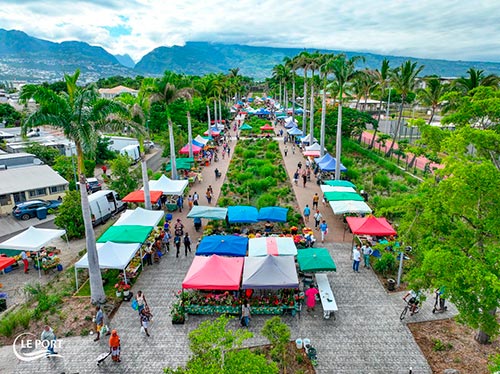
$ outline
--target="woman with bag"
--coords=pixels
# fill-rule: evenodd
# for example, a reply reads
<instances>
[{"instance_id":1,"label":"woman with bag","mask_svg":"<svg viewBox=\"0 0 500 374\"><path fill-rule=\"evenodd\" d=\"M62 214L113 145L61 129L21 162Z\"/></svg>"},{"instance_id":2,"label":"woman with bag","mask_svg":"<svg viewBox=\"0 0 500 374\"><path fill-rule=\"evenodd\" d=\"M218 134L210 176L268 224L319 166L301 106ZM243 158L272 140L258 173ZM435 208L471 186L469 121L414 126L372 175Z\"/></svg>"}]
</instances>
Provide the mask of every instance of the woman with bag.
<instances>
[{"instance_id":1,"label":"woman with bag","mask_svg":"<svg viewBox=\"0 0 500 374\"><path fill-rule=\"evenodd\" d=\"M112 360L115 362L121 362L120 355L120 348L121 346L119 337L116 330L112 330L112 332L109 340L109 344Z\"/></svg>"}]
</instances>

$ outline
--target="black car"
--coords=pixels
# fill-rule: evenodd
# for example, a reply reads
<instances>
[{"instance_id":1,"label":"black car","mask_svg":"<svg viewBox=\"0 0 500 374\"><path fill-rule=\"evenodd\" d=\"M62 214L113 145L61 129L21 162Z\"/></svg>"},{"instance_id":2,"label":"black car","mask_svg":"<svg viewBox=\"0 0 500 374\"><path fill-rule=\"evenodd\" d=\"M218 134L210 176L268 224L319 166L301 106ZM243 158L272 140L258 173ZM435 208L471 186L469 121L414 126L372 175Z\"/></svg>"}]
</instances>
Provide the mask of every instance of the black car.
<instances>
[{"instance_id":1,"label":"black car","mask_svg":"<svg viewBox=\"0 0 500 374\"><path fill-rule=\"evenodd\" d=\"M87 191L92 193L98 191L102 189L102 186L100 181L95 178L88 178L87 181Z\"/></svg>"}]
</instances>

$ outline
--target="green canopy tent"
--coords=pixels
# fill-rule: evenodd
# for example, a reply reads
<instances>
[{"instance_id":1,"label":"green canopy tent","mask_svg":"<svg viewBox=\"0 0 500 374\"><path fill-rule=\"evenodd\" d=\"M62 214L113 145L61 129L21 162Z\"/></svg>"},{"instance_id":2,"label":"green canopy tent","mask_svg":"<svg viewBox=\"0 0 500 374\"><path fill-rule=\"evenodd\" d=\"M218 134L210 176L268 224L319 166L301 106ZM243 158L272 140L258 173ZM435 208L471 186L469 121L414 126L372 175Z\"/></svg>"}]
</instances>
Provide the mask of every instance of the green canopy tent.
<instances>
[{"instance_id":1,"label":"green canopy tent","mask_svg":"<svg viewBox=\"0 0 500 374\"><path fill-rule=\"evenodd\" d=\"M348 192L325 192L324 195L325 199L330 202L331 201L364 201L363 197L356 193Z\"/></svg>"},{"instance_id":2,"label":"green canopy tent","mask_svg":"<svg viewBox=\"0 0 500 374\"><path fill-rule=\"evenodd\" d=\"M249 125L245 123L246 124L241 125L239 129L242 130L251 130L253 129L252 126Z\"/></svg>"},{"instance_id":3,"label":"green canopy tent","mask_svg":"<svg viewBox=\"0 0 500 374\"><path fill-rule=\"evenodd\" d=\"M298 250L297 261L299 265L299 269L303 272L308 273L312 273L326 271L336 271L336 266L334 261L330 255L327 249L323 248L307 248Z\"/></svg>"},{"instance_id":4,"label":"green canopy tent","mask_svg":"<svg viewBox=\"0 0 500 374\"><path fill-rule=\"evenodd\" d=\"M194 158L176 158L176 168L179 170L189 170L191 169L194 162ZM166 170L167 172L171 171L171 162L169 161L166 166Z\"/></svg>"},{"instance_id":5,"label":"green canopy tent","mask_svg":"<svg viewBox=\"0 0 500 374\"><path fill-rule=\"evenodd\" d=\"M348 181L344 180L327 180L322 182L324 183L324 184L335 187L349 187L356 188L356 186L352 183Z\"/></svg>"},{"instance_id":6,"label":"green canopy tent","mask_svg":"<svg viewBox=\"0 0 500 374\"><path fill-rule=\"evenodd\" d=\"M124 225L122 226L112 226L96 241L99 243L111 242L118 243L144 243L147 239L150 233L154 228L150 226Z\"/></svg>"}]
</instances>

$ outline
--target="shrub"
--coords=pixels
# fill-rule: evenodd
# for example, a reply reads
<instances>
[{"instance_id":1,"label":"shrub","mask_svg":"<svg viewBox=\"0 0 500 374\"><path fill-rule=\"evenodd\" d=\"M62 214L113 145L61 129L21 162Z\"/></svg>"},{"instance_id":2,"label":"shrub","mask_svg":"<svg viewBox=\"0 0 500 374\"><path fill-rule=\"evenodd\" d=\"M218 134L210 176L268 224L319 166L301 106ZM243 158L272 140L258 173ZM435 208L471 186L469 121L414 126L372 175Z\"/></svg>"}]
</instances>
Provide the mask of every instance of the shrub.
<instances>
[{"instance_id":1,"label":"shrub","mask_svg":"<svg viewBox=\"0 0 500 374\"><path fill-rule=\"evenodd\" d=\"M277 203L277 197L268 193L266 194L261 195L257 201L257 208L261 209L259 208L270 206L275 206Z\"/></svg>"},{"instance_id":2,"label":"shrub","mask_svg":"<svg viewBox=\"0 0 500 374\"><path fill-rule=\"evenodd\" d=\"M373 266L374 270L380 273L384 276L386 276L396 270L396 259L394 255L390 253L384 253L381 258L378 259Z\"/></svg>"},{"instance_id":3,"label":"shrub","mask_svg":"<svg viewBox=\"0 0 500 374\"><path fill-rule=\"evenodd\" d=\"M432 339L433 343L434 343L433 347L433 351L435 351L436 352L449 350L453 348L453 345L450 343L445 343L443 342L439 339Z\"/></svg>"},{"instance_id":4,"label":"shrub","mask_svg":"<svg viewBox=\"0 0 500 374\"><path fill-rule=\"evenodd\" d=\"M389 177L387 176L385 171L384 170L380 170L373 178L373 181L374 185L378 185L384 187L384 188L388 188L391 181Z\"/></svg>"},{"instance_id":5,"label":"shrub","mask_svg":"<svg viewBox=\"0 0 500 374\"><path fill-rule=\"evenodd\" d=\"M256 152L251 150L247 150L243 152L243 157L246 159L251 159L255 158L256 154Z\"/></svg>"}]
</instances>

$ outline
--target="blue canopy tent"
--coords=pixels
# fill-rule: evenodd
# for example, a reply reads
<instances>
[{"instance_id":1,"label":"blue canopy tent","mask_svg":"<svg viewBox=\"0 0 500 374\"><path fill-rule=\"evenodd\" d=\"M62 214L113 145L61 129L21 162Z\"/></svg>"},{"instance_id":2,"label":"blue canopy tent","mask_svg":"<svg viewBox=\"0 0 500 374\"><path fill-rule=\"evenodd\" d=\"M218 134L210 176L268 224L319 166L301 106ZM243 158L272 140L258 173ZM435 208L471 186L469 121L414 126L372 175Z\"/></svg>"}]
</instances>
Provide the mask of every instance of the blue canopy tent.
<instances>
[{"instance_id":1,"label":"blue canopy tent","mask_svg":"<svg viewBox=\"0 0 500 374\"><path fill-rule=\"evenodd\" d=\"M284 127L287 129L290 129L294 127L298 127L298 124L296 122L292 121L291 121L287 123L286 123Z\"/></svg>"},{"instance_id":2,"label":"blue canopy tent","mask_svg":"<svg viewBox=\"0 0 500 374\"><path fill-rule=\"evenodd\" d=\"M322 157L316 158L315 161L318 164L323 162L327 162L334 159L329 153L325 153Z\"/></svg>"},{"instance_id":3,"label":"blue canopy tent","mask_svg":"<svg viewBox=\"0 0 500 374\"><path fill-rule=\"evenodd\" d=\"M271 112L266 109L262 108L258 109L254 114L259 115L269 115L270 113Z\"/></svg>"},{"instance_id":4,"label":"blue canopy tent","mask_svg":"<svg viewBox=\"0 0 500 374\"><path fill-rule=\"evenodd\" d=\"M210 256L215 254L221 256L243 257L247 254L248 238L240 236L226 235L212 235L203 237L197 248L196 255Z\"/></svg>"},{"instance_id":5,"label":"blue canopy tent","mask_svg":"<svg viewBox=\"0 0 500 374\"><path fill-rule=\"evenodd\" d=\"M202 148L206 145L204 144L199 142L194 139L192 140L192 144L198 146L198 147L202 147Z\"/></svg>"},{"instance_id":6,"label":"blue canopy tent","mask_svg":"<svg viewBox=\"0 0 500 374\"><path fill-rule=\"evenodd\" d=\"M287 130L287 133L290 135L298 136L302 136L303 134L303 132L299 129L296 127L292 127L291 129Z\"/></svg>"},{"instance_id":7,"label":"blue canopy tent","mask_svg":"<svg viewBox=\"0 0 500 374\"><path fill-rule=\"evenodd\" d=\"M250 206L228 206L228 219L229 223L258 223L258 212L257 208Z\"/></svg>"},{"instance_id":8,"label":"blue canopy tent","mask_svg":"<svg viewBox=\"0 0 500 374\"><path fill-rule=\"evenodd\" d=\"M323 171L335 171L337 166L336 164L337 164L336 160L333 157L332 159L326 162L322 162L318 163L319 168ZM344 165L340 164L340 171L343 172L347 171L347 169Z\"/></svg>"},{"instance_id":9,"label":"blue canopy tent","mask_svg":"<svg viewBox=\"0 0 500 374\"><path fill-rule=\"evenodd\" d=\"M276 207L264 207L259 210L258 217L257 219L260 221L281 222L287 222L287 218L288 208Z\"/></svg>"}]
</instances>

